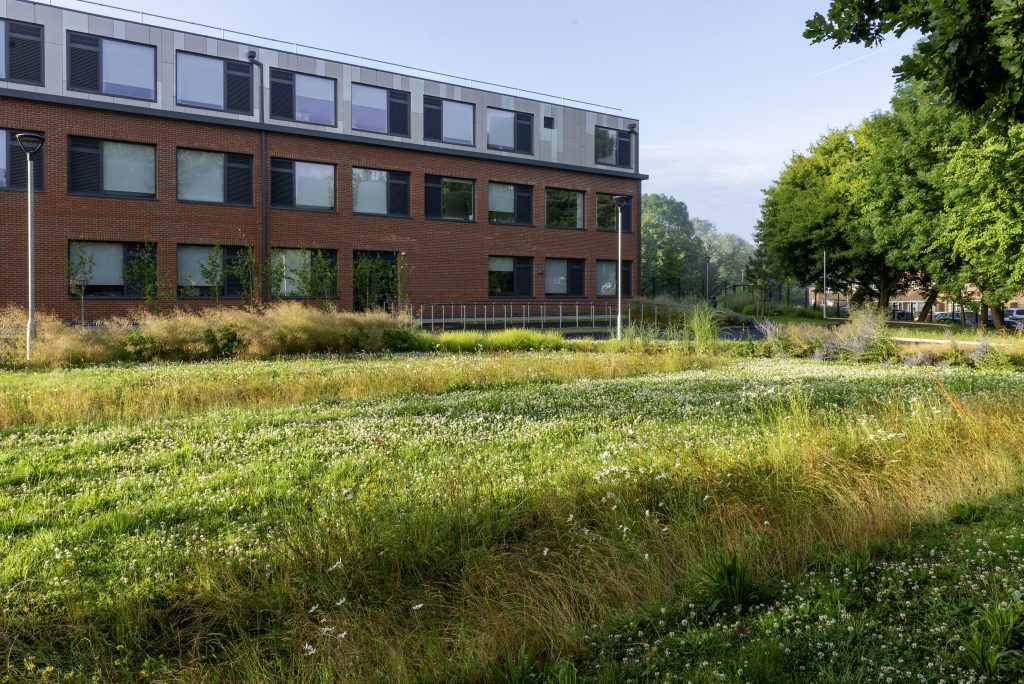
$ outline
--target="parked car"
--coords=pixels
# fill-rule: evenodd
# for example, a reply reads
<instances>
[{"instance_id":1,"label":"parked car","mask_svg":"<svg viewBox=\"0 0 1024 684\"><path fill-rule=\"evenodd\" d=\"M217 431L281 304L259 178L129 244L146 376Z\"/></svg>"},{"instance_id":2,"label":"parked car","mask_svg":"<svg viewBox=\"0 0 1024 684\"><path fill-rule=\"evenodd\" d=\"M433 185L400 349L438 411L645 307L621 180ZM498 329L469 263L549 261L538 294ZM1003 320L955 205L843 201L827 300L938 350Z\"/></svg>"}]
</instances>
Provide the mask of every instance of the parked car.
<instances>
[{"instance_id":1,"label":"parked car","mask_svg":"<svg viewBox=\"0 0 1024 684\"><path fill-rule=\"evenodd\" d=\"M1004 320L1004 324L1008 330L1020 332L1024 332L1024 318L1008 318Z\"/></svg>"},{"instance_id":2,"label":"parked car","mask_svg":"<svg viewBox=\"0 0 1024 684\"><path fill-rule=\"evenodd\" d=\"M1024 319L1024 308L1009 308L1003 310L1004 319Z\"/></svg>"},{"instance_id":3,"label":"parked car","mask_svg":"<svg viewBox=\"0 0 1024 684\"><path fill-rule=\"evenodd\" d=\"M961 322L961 317L959 313L947 312L936 313L934 319L936 323L940 322L955 323Z\"/></svg>"}]
</instances>

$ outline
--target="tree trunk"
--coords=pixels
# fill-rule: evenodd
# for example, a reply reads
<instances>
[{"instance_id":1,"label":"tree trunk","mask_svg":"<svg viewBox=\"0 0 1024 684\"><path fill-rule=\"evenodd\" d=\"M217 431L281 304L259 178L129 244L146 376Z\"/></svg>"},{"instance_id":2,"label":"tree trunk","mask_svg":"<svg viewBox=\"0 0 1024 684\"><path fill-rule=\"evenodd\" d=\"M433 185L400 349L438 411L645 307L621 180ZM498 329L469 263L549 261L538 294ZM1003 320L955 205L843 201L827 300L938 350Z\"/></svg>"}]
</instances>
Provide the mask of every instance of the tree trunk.
<instances>
[{"instance_id":1,"label":"tree trunk","mask_svg":"<svg viewBox=\"0 0 1024 684\"><path fill-rule=\"evenodd\" d=\"M937 299L939 293L936 289L932 289L929 293L921 312L917 318L917 322L926 322L929 317Z\"/></svg>"},{"instance_id":2,"label":"tree trunk","mask_svg":"<svg viewBox=\"0 0 1024 684\"><path fill-rule=\"evenodd\" d=\"M84 328L86 323L85 321L84 304L84 294L80 296L80 317L81 324Z\"/></svg>"},{"instance_id":3,"label":"tree trunk","mask_svg":"<svg viewBox=\"0 0 1024 684\"><path fill-rule=\"evenodd\" d=\"M997 331L1003 330L1005 326L1004 322L1002 306L998 306L992 307L993 321L994 326Z\"/></svg>"},{"instance_id":4,"label":"tree trunk","mask_svg":"<svg viewBox=\"0 0 1024 684\"><path fill-rule=\"evenodd\" d=\"M976 327L980 330L984 330L987 324L988 316L989 306L983 303L980 306L976 323Z\"/></svg>"}]
</instances>

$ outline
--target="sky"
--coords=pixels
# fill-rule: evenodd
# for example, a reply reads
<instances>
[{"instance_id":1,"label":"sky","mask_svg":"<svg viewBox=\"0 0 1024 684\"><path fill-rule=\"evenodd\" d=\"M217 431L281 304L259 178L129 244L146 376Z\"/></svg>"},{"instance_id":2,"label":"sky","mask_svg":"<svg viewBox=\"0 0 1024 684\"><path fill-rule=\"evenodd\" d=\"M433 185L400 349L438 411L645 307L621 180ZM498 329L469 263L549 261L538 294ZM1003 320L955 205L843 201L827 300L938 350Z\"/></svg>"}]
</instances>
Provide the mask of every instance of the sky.
<instances>
[{"instance_id":1,"label":"sky","mask_svg":"<svg viewBox=\"0 0 1024 684\"><path fill-rule=\"evenodd\" d=\"M887 106L895 85L891 70L912 47L912 37L889 41L879 48L812 46L802 35L805 20L828 7L828 0L637 0L627 3L598 0L520 0L516 3L479 0L346 2L323 0L104 0L110 4L452 74L621 108L623 115L639 119L641 171L650 176L643 191L668 194L686 202L692 215L713 221L721 230L750 238L757 222L762 194L794 152L803 150L829 129L843 127ZM53 4L134 19L138 17L69 0L52 0Z\"/></svg>"}]
</instances>

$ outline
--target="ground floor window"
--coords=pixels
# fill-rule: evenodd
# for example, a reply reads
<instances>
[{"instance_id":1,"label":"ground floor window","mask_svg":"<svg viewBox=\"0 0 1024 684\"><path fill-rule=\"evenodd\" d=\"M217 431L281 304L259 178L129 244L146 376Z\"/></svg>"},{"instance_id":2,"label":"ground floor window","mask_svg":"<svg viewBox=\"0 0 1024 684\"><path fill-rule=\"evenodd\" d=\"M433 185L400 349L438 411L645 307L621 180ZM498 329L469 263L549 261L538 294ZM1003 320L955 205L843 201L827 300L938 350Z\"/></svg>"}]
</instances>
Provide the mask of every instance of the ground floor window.
<instances>
[{"instance_id":1,"label":"ground floor window","mask_svg":"<svg viewBox=\"0 0 1024 684\"><path fill-rule=\"evenodd\" d=\"M596 296L611 297L617 295L618 280L616 276L616 261L608 260L599 260L596 264ZM627 297L632 296L631 287L631 261L622 261L622 279L623 289L622 294Z\"/></svg>"},{"instance_id":2,"label":"ground floor window","mask_svg":"<svg viewBox=\"0 0 1024 684\"><path fill-rule=\"evenodd\" d=\"M584 275L585 263L583 259L550 259L545 259L545 294L552 296L563 296L580 297L584 296Z\"/></svg>"},{"instance_id":3,"label":"ground floor window","mask_svg":"<svg viewBox=\"0 0 1024 684\"><path fill-rule=\"evenodd\" d=\"M390 302L394 302L398 297L398 256L395 252L377 251L356 251L353 255L353 282L354 308L357 312L386 306Z\"/></svg>"},{"instance_id":4,"label":"ground floor window","mask_svg":"<svg viewBox=\"0 0 1024 684\"><path fill-rule=\"evenodd\" d=\"M156 245L152 243L138 243L78 241L70 241L69 246L68 279L71 295L81 297L136 297L151 298L156 296L157 269L156 264Z\"/></svg>"},{"instance_id":5,"label":"ground floor window","mask_svg":"<svg viewBox=\"0 0 1024 684\"><path fill-rule=\"evenodd\" d=\"M307 298L328 300L337 299L337 251L305 248L274 248L271 252L271 295L276 298Z\"/></svg>"},{"instance_id":6,"label":"ground floor window","mask_svg":"<svg viewBox=\"0 0 1024 684\"><path fill-rule=\"evenodd\" d=\"M496 297L532 297L532 265L533 259L529 257L493 256L489 258L488 285L489 296Z\"/></svg>"},{"instance_id":7,"label":"ground floor window","mask_svg":"<svg viewBox=\"0 0 1024 684\"><path fill-rule=\"evenodd\" d=\"M239 297L243 295L243 282L248 274L241 272L247 267L251 257L250 248L234 246L179 245L177 249L177 274L178 296L182 298L231 297Z\"/></svg>"}]
</instances>

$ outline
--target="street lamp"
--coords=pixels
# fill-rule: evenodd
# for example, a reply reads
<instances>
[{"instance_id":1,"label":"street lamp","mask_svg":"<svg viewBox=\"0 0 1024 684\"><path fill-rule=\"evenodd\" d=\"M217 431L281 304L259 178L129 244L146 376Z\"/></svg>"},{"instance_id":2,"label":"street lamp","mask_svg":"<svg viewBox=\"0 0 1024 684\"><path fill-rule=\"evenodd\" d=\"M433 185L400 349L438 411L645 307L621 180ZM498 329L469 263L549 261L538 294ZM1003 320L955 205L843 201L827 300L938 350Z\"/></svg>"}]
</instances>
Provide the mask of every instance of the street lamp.
<instances>
[{"instance_id":1,"label":"street lamp","mask_svg":"<svg viewBox=\"0 0 1024 684\"><path fill-rule=\"evenodd\" d=\"M616 317L616 340L622 340L622 285L621 281L622 269L622 236L625 210L626 211L630 204L631 198L627 196L615 196L613 200L618 210L617 231L617 262L616 285L617 304Z\"/></svg>"},{"instance_id":2,"label":"street lamp","mask_svg":"<svg viewBox=\"0 0 1024 684\"><path fill-rule=\"evenodd\" d=\"M45 140L43 134L31 133L19 133L14 136L27 157L27 187L28 209L27 219L28 227L28 317L26 333L26 360L31 360L31 350L36 328L34 312L35 305L34 274L34 166L33 159L36 153L40 151Z\"/></svg>"}]
</instances>

